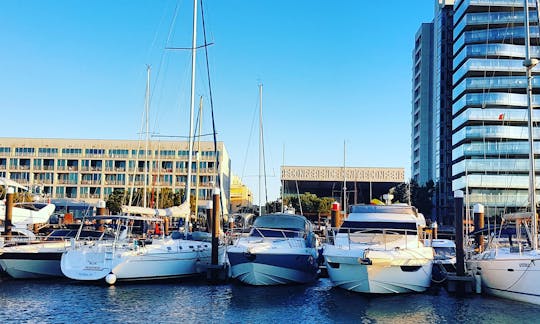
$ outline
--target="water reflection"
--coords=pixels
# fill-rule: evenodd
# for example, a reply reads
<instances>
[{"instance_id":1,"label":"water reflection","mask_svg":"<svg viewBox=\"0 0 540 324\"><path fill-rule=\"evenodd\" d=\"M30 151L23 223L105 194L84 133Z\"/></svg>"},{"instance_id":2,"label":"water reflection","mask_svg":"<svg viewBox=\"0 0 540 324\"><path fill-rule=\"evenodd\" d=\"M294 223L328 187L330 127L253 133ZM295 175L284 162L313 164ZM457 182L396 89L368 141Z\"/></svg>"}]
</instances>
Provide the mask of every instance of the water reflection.
<instances>
[{"instance_id":1,"label":"water reflection","mask_svg":"<svg viewBox=\"0 0 540 324\"><path fill-rule=\"evenodd\" d=\"M323 322L328 323L460 323L464 322L493 323L525 322L540 317L540 307L496 298L474 295L464 298L455 298L448 295L444 289L433 289L424 294L417 294L375 297L349 292L332 286L328 279L323 279L314 284L308 285L265 287L255 287L234 283L212 286L201 280L188 280L154 283L121 284L114 286L80 284L69 281L22 281L8 280L0 283L0 321L54 323L62 322L93 323L97 322L118 323L152 322L169 323L269 323L291 321L303 323Z\"/></svg>"}]
</instances>

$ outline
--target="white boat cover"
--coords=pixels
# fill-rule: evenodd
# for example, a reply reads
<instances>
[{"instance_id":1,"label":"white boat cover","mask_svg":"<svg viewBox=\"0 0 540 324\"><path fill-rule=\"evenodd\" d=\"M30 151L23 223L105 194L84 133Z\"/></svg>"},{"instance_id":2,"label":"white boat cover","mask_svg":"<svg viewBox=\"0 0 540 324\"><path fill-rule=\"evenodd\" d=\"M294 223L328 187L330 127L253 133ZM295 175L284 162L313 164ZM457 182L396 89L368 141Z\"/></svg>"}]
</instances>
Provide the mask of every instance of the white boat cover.
<instances>
[{"instance_id":1,"label":"white boat cover","mask_svg":"<svg viewBox=\"0 0 540 324\"><path fill-rule=\"evenodd\" d=\"M190 212L190 207L189 202L186 201L179 206L175 206L163 209L158 209L143 207L122 205L122 213L131 214L138 214L147 216L164 217L170 217L185 218L189 216Z\"/></svg>"}]
</instances>

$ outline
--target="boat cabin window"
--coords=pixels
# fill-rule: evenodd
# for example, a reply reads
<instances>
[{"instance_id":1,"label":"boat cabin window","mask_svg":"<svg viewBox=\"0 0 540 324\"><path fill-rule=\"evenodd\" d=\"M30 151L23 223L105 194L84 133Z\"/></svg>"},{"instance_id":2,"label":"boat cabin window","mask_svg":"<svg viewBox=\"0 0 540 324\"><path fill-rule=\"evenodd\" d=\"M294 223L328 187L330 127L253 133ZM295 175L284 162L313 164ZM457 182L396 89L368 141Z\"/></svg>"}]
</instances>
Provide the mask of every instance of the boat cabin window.
<instances>
[{"instance_id":1,"label":"boat cabin window","mask_svg":"<svg viewBox=\"0 0 540 324\"><path fill-rule=\"evenodd\" d=\"M346 233L351 232L362 231L368 233L381 233L385 232L389 234L393 233L398 234L417 235L417 228L416 223L410 222L411 223L399 222L371 222L349 221L345 221L341 227L338 233Z\"/></svg>"},{"instance_id":2,"label":"boat cabin window","mask_svg":"<svg viewBox=\"0 0 540 324\"><path fill-rule=\"evenodd\" d=\"M438 259L449 259L455 257L456 253L456 251L455 247L436 247L434 248L435 254L435 258Z\"/></svg>"}]
</instances>

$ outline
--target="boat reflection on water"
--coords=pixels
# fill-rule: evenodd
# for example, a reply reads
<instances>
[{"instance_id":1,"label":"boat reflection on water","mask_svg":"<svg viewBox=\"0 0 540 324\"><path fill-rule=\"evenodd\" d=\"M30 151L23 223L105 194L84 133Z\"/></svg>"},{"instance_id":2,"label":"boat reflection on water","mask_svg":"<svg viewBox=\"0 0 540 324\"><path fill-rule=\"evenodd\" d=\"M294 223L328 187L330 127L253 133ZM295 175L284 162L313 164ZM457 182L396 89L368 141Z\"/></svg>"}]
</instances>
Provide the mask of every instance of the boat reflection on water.
<instances>
[{"instance_id":1,"label":"boat reflection on water","mask_svg":"<svg viewBox=\"0 0 540 324\"><path fill-rule=\"evenodd\" d=\"M40 318L47 322L70 322L75 318L82 322L130 323L134 322L187 323L273 323L286 317L300 323L326 322L333 323L401 323L488 322L492 323L527 322L540 316L540 306L518 303L510 300L473 295L466 298L456 298L448 295L444 289L438 287L421 294L386 295L380 296L364 295L333 287L329 279L322 279L310 285L272 286L251 286L235 283L220 285L209 285L203 280L188 279L180 281L161 282L157 284L127 284L114 287L73 283L69 284L61 281L49 282L33 280L5 280L0 285L1 300L0 322L30 322Z\"/></svg>"}]
</instances>

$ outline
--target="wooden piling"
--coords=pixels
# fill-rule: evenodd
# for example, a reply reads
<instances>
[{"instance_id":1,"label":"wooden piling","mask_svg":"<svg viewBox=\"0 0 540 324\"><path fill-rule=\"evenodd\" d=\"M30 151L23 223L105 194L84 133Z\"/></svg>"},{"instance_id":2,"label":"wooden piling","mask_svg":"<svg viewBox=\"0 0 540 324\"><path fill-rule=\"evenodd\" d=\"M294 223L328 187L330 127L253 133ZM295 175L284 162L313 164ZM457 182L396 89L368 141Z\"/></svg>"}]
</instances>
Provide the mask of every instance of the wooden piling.
<instances>
[{"instance_id":1,"label":"wooden piling","mask_svg":"<svg viewBox=\"0 0 540 324\"><path fill-rule=\"evenodd\" d=\"M455 233L456 255L456 274L459 276L464 276L465 274L464 260L463 229L464 216L463 205L464 192L460 190L454 191L455 222Z\"/></svg>"},{"instance_id":2,"label":"wooden piling","mask_svg":"<svg viewBox=\"0 0 540 324\"><path fill-rule=\"evenodd\" d=\"M332 203L331 212L331 227L334 228L341 226L342 222L341 217L340 206L338 202L334 202Z\"/></svg>"},{"instance_id":3,"label":"wooden piling","mask_svg":"<svg viewBox=\"0 0 540 324\"><path fill-rule=\"evenodd\" d=\"M214 207L212 211L212 250L211 261L213 266L218 266L218 259L219 237L220 221L219 217L220 209L220 188L214 188L213 193L213 205Z\"/></svg>"},{"instance_id":4,"label":"wooden piling","mask_svg":"<svg viewBox=\"0 0 540 324\"><path fill-rule=\"evenodd\" d=\"M484 206L481 204L476 204L473 206L474 226L474 231L478 231L484 227ZM484 243L484 235L479 232L475 234L475 240L476 248L478 252L482 252L483 251Z\"/></svg>"},{"instance_id":5,"label":"wooden piling","mask_svg":"<svg viewBox=\"0 0 540 324\"><path fill-rule=\"evenodd\" d=\"M5 205L6 209L5 218L5 224L4 233L9 241L11 239L12 231L12 220L14 201L14 188L12 187L8 187L7 190L6 197L6 201Z\"/></svg>"}]
</instances>

